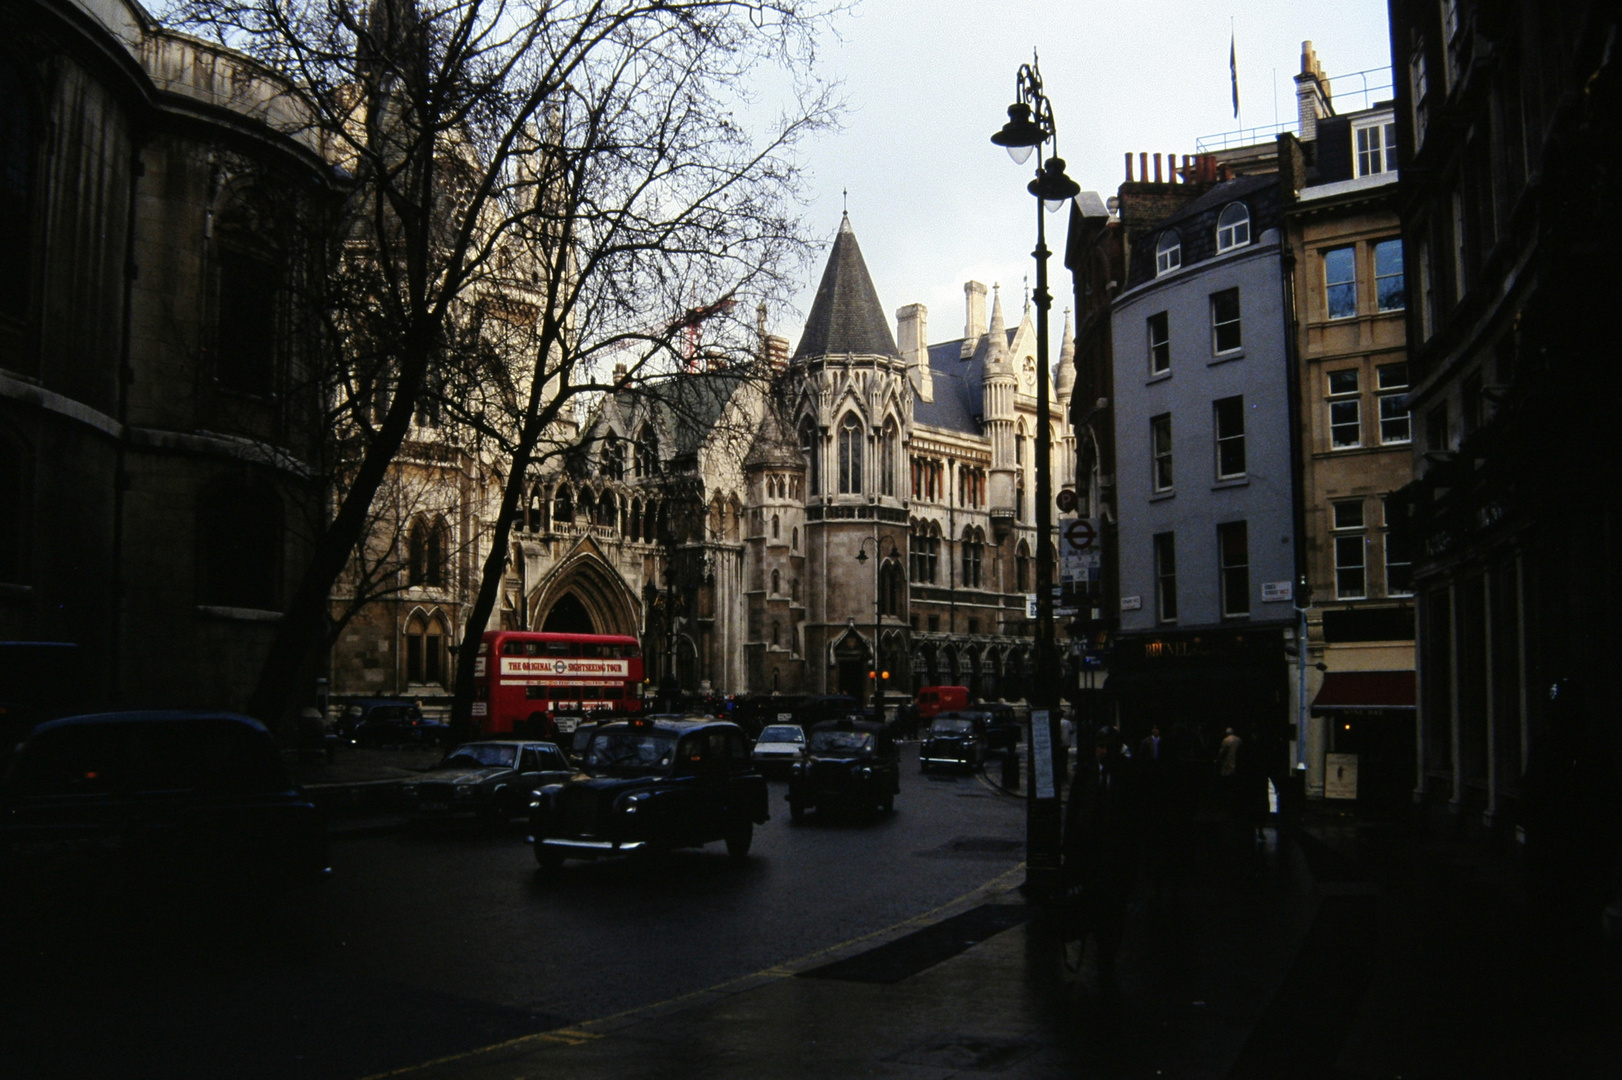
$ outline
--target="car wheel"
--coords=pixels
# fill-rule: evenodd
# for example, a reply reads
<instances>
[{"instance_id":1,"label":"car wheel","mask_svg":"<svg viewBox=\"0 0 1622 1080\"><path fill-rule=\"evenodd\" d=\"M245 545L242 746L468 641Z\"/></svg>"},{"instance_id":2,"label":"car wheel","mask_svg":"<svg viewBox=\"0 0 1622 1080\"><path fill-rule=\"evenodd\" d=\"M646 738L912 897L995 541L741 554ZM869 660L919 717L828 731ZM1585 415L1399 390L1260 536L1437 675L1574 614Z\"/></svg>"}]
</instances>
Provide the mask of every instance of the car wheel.
<instances>
[{"instance_id":1,"label":"car wheel","mask_svg":"<svg viewBox=\"0 0 1622 1080\"><path fill-rule=\"evenodd\" d=\"M880 802L880 808L885 813L892 813L894 809L894 797L893 793L886 793L882 798Z\"/></svg>"},{"instance_id":2,"label":"car wheel","mask_svg":"<svg viewBox=\"0 0 1622 1080\"><path fill-rule=\"evenodd\" d=\"M540 868L546 870L556 870L564 864L564 856L559 852L553 849L547 848L540 844L535 844L534 849L535 860Z\"/></svg>"},{"instance_id":3,"label":"car wheel","mask_svg":"<svg viewBox=\"0 0 1622 1080\"><path fill-rule=\"evenodd\" d=\"M803 802L797 799L789 799L791 821L797 822L803 819L805 811L805 806Z\"/></svg>"},{"instance_id":4,"label":"car wheel","mask_svg":"<svg viewBox=\"0 0 1622 1080\"><path fill-rule=\"evenodd\" d=\"M725 839L726 846L729 857L735 861L742 861L747 857L752 843L753 823L746 818L731 829Z\"/></svg>"},{"instance_id":5,"label":"car wheel","mask_svg":"<svg viewBox=\"0 0 1622 1080\"><path fill-rule=\"evenodd\" d=\"M930 766L929 762L925 760L920 760L920 773L927 774L930 770Z\"/></svg>"}]
</instances>

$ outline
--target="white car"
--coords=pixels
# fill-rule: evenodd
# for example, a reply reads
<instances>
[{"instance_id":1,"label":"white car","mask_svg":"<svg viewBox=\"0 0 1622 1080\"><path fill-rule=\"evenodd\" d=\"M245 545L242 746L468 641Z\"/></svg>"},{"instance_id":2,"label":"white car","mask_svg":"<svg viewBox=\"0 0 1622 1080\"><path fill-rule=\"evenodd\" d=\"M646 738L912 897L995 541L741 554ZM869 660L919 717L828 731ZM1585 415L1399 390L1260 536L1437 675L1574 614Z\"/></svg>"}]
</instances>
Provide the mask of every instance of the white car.
<instances>
[{"instance_id":1,"label":"white car","mask_svg":"<svg viewBox=\"0 0 1622 1080\"><path fill-rule=\"evenodd\" d=\"M752 755L754 763L762 774L786 774L794 764L804 762L806 754L806 737L801 726L790 724L776 724L765 727L756 741Z\"/></svg>"}]
</instances>

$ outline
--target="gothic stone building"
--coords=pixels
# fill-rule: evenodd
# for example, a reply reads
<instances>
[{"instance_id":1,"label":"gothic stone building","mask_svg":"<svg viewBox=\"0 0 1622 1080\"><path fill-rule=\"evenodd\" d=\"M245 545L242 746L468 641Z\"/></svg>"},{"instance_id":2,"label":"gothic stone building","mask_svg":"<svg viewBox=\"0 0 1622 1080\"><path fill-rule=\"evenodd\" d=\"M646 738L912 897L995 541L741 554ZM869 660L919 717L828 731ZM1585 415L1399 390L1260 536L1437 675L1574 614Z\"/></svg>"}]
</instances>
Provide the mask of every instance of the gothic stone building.
<instances>
[{"instance_id":1,"label":"gothic stone building","mask_svg":"<svg viewBox=\"0 0 1622 1080\"><path fill-rule=\"evenodd\" d=\"M994 295L988 324L985 286L968 282L964 336L930 345L923 305L902 307L892 334L848 218L841 224L798 347L767 388L728 371L683 375L667 389L613 394L583 426L579 454L569 467L538 477L517 538L503 621L512 626L640 634L651 680L671 671L687 690L906 695L922 684L964 684L983 697L1023 698L1030 675L1034 623L1025 616L1034 573L1035 424L1052 424L1055 491L1073 485L1074 443L1068 423L1072 347L1068 327L1049 418L1036 416L1036 338L1030 312L1011 330Z\"/></svg>"}]
</instances>

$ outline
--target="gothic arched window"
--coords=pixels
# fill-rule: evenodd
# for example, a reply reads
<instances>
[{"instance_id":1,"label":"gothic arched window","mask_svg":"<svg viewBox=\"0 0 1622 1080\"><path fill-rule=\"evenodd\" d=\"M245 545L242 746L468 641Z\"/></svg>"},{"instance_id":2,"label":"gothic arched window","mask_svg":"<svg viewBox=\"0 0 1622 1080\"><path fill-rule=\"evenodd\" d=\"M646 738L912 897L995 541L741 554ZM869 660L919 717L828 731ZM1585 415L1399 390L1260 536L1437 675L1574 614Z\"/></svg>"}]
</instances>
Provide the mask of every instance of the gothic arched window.
<instances>
[{"instance_id":1,"label":"gothic arched window","mask_svg":"<svg viewBox=\"0 0 1622 1080\"><path fill-rule=\"evenodd\" d=\"M808 417L801 424L799 435L800 450L805 456L809 479L809 490L812 495L822 494L820 467L819 439L817 427Z\"/></svg>"},{"instance_id":2,"label":"gothic arched window","mask_svg":"<svg viewBox=\"0 0 1622 1080\"><path fill-rule=\"evenodd\" d=\"M638 478L652 477L658 470L658 447L657 436L651 424L644 424L637 438L635 474Z\"/></svg>"},{"instance_id":3,"label":"gothic arched window","mask_svg":"<svg viewBox=\"0 0 1622 1080\"><path fill-rule=\"evenodd\" d=\"M885 422L881 444L880 477L880 494L894 497L896 485L895 479L899 438L899 430L893 418L888 418Z\"/></svg>"},{"instance_id":4,"label":"gothic arched window","mask_svg":"<svg viewBox=\"0 0 1622 1080\"><path fill-rule=\"evenodd\" d=\"M1217 236L1217 249L1219 253L1237 247L1247 245L1250 241L1250 216L1247 205L1242 202L1233 202L1223 209L1218 221Z\"/></svg>"},{"instance_id":5,"label":"gothic arched window","mask_svg":"<svg viewBox=\"0 0 1622 1080\"><path fill-rule=\"evenodd\" d=\"M838 488L839 494L860 494L862 490L862 456L864 435L862 423L854 413L848 413L839 428L838 449L839 477Z\"/></svg>"},{"instance_id":6,"label":"gothic arched window","mask_svg":"<svg viewBox=\"0 0 1622 1080\"><path fill-rule=\"evenodd\" d=\"M780 593L780 570L773 569L771 577L771 592L774 596Z\"/></svg>"},{"instance_id":7,"label":"gothic arched window","mask_svg":"<svg viewBox=\"0 0 1622 1080\"><path fill-rule=\"evenodd\" d=\"M778 515L773 514L771 521L771 531L772 539L776 540L780 538L780 520Z\"/></svg>"}]
</instances>

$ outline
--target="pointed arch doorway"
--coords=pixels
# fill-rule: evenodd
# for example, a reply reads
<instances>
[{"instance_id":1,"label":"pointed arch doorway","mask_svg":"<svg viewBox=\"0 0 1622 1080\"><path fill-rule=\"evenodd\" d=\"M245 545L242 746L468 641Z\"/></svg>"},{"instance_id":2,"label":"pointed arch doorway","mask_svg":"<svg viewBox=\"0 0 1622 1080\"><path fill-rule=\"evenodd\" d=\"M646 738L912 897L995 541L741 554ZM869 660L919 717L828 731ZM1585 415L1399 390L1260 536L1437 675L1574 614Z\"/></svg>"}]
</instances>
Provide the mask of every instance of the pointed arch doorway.
<instances>
[{"instance_id":1,"label":"pointed arch doorway","mask_svg":"<svg viewBox=\"0 0 1622 1080\"><path fill-rule=\"evenodd\" d=\"M543 632L556 633L591 634L598 632L585 605L575 593L570 591L559 597L547 614L540 628Z\"/></svg>"}]
</instances>

